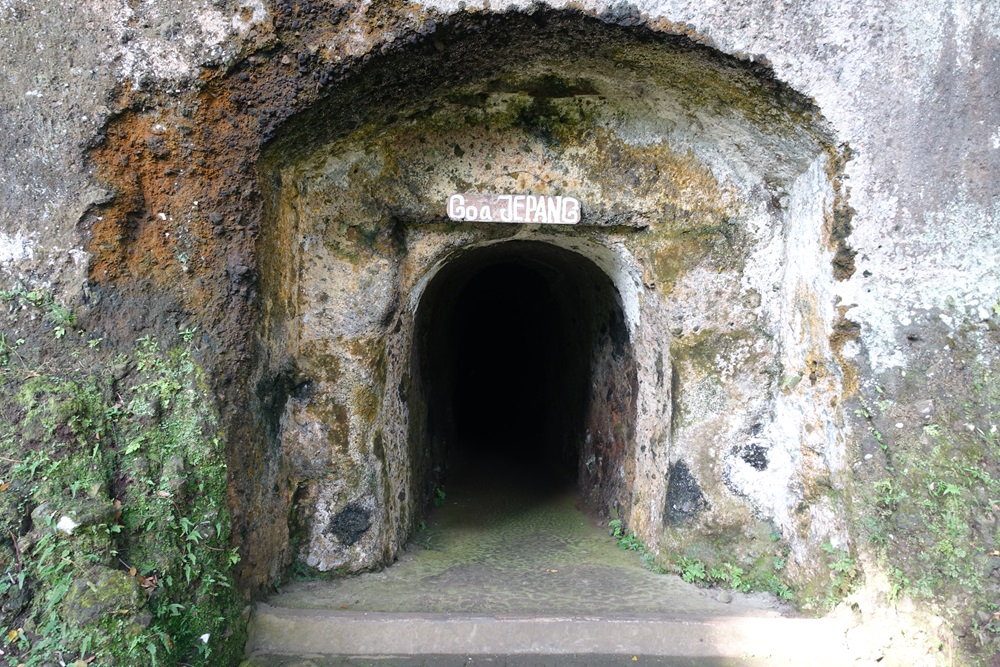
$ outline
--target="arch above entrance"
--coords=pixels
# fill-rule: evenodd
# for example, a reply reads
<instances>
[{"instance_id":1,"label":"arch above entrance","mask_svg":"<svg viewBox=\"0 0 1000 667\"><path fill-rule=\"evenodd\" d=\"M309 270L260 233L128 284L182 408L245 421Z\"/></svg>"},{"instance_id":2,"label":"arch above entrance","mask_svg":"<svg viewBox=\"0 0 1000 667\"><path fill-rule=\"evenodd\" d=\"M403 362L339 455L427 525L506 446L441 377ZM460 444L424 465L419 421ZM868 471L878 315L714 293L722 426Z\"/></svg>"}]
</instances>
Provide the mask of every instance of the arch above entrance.
<instances>
[{"instance_id":1,"label":"arch above entrance","mask_svg":"<svg viewBox=\"0 0 1000 667\"><path fill-rule=\"evenodd\" d=\"M558 296L562 279L578 290L590 280L604 292L554 298L563 311L582 310L591 366L567 371L588 386L581 419L555 431L569 443L555 452L576 451L580 483L602 513L621 517L649 545L686 543L707 532L745 536L767 523L804 545L809 539L808 519L796 510L814 477L836 473L838 443L825 408L839 393L839 371L826 328L833 319L832 289L839 238L831 220L837 160L831 137L816 109L765 71L681 38L565 12L463 17L432 40L372 60L329 97L291 123L269 147L259 165L268 210L260 241L263 311L260 332L274 369L291 374L294 387L281 419L280 446L293 480L301 560L322 570L367 568L389 561L415 526L448 465L447 444L461 424L441 414L455 405L434 392L435 381L457 392L457 379L427 369L427 359L441 353L427 338L439 323L424 310L449 303L490 267L507 267L509 279ZM456 193L562 195L581 201L582 217L576 225L517 225L449 220L446 201ZM789 374L811 378L809 396L785 392ZM566 341L567 319L550 330ZM510 39L483 39L497 30ZM454 307L443 318L457 326Z\"/></svg>"},{"instance_id":2,"label":"arch above entrance","mask_svg":"<svg viewBox=\"0 0 1000 667\"><path fill-rule=\"evenodd\" d=\"M413 339L409 412L427 427L410 433L411 461L430 453L429 467L447 471L449 465L487 461L493 468L542 472L554 478L577 480L585 496L597 505L620 509L628 493L626 480L617 473L627 462L635 422L636 373L632 342L620 295L613 280L586 256L543 241L513 240L474 247L453 254L422 290ZM605 428L616 421L622 428Z\"/></svg>"}]
</instances>

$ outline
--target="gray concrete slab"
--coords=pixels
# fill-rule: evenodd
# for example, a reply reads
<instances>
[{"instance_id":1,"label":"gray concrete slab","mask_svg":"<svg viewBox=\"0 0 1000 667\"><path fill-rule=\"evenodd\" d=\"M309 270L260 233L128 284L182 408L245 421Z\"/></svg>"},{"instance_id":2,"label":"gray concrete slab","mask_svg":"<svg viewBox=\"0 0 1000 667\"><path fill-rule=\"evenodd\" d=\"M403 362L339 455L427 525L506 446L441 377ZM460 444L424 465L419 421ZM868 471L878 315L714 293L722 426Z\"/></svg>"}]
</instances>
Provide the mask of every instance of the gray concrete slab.
<instances>
[{"instance_id":1,"label":"gray concrete slab","mask_svg":"<svg viewBox=\"0 0 1000 667\"><path fill-rule=\"evenodd\" d=\"M802 667L802 661L781 663L753 658L698 658L614 655L517 655L513 656L493 655L444 655L436 654L416 656L351 656L347 655L325 656L290 656L262 655L246 660L240 667L775 667L780 664L790 667Z\"/></svg>"},{"instance_id":2,"label":"gray concrete slab","mask_svg":"<svg viewBox=\"0 0 1000 667\"><path fill-rule=\"evenodd\" d=\"M573 617L528 615L422 614L289 609L260 605L251 622L249 644L255 654L428 655L614 655L707 658L750 658L783 661L816 655L809 665L837 667L844 664L843 629L833 621L800 618L671 616L660 614Z\"/></svg>"}]
</instances>

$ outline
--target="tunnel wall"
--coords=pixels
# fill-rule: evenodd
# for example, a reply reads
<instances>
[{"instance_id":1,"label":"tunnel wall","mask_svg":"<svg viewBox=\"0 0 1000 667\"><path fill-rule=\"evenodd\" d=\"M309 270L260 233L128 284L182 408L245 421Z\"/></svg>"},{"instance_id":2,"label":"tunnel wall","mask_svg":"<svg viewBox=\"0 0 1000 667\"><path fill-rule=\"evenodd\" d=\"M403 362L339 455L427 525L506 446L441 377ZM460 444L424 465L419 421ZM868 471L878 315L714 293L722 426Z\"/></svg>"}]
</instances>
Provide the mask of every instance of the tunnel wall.
<instances>
[{"instance_id":1,"label":"tunnel wall","mask_svg":"<svg viewBox=\"0 0 1000 667\"><path fill-rule=\"evenodd\" d=\"M839 216L839 151L822 117L809 103L762 72L688 41L569 15L507 17L499 24L526 41L498 44L492 57L484 57L479 28L449 32L448 78L439 76L440 51L415 49L416 57L374 65L345 88L347 97L322 100L274 140L260 162L261 182L273 184L264 217L277 236L262 236L261 264L278 291L264 293L265 311L278 314L261 334L271 352L272 373L292 367L302 391L288 399L281 437L303 532L299 558L319 570L368 568L391 559L418 520L442 474L446 444L434 441L430 405L412 362L416 314L434 276L478 247L509 241L532 241L570 249L602 271L619 307L598 333L579 465L581 489L601 513L622 518L651 548L752 550L760 534L783 534L799 567L823 542L844 542L843 507L821 492L843 471L835 407L843 392L841 364L825 330L833 313L831 291L838 276L850 274L853 255L829 221ZM584 220L575 227L508 226L447 221L443 207L449 193L468 191L572 195L584 202ZM384 66L415 98L394 92L367 116L356 105ZM360 529L347 533L338 528L345 522Z\"/></svg>"}]
</instances>

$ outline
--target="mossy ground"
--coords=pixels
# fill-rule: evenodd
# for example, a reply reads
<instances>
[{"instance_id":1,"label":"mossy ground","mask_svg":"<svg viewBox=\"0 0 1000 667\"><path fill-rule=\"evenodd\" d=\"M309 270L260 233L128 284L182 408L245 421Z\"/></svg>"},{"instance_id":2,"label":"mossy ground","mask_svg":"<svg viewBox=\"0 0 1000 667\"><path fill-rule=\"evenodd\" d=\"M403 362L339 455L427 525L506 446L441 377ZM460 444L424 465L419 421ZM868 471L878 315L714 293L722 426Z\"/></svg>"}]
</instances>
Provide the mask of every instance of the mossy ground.
<instances>
[{"instance_id":1,"label":"mossy ground","mask_svg":"<svg viewBox=\"0 0 1000 667\"><path fill-rule=\"evenodd\" d=\"M358 611L511 614L574 614L685 613L710 616L755 615L789 612L789 608L765 596L736 594L726 603L673 577L659 576L643 566L639 554L617 548L603 528L604 521L584 510L581 496L571 485L559 486L543 472L505 462L499 455L481 467L465 468L446 491L438 489L435 506L397 563L381 571L321 582L307 573L268 601L275 606Z\"/></svg>"},{"instance_id":2,"label":"mossy ground","mask_svg":"<svg viewBox=\"0 0 1000 667\"><path fill-rule=\"evenodd\" d=\"M82 661L90 665L227 664L236 660L242 647L242 602L234 588L231 570L237 558L230 546L230 520L226 502L227 476L214 401L193 358L195 331L181 331L173 340L137 339L129 354L104 349L101 338L79 326L74 315L42 292L0 292L3 309L0 331L0 647L11 664L39 665Z\"/></svg>"},{"instance_id":3,"label":"mossy ground","mask_svg":"<svg viewBox=\"0 0 1000 667\"><path fill-rule=\"evenodd\" d=\"M912 338L915 360L904 373L897 372L861 392L854 414L868 428L858 456L865 460L856 491L854 518L859 550L870 561L868 567L883 570L889 583L888 603L908 598L945 619L969 664L987 664L1000 650L1000 432L1000 360L983 351L997 348L998 330L991 328L936 334L930 326Z\"/></svg>"}]
</instances>

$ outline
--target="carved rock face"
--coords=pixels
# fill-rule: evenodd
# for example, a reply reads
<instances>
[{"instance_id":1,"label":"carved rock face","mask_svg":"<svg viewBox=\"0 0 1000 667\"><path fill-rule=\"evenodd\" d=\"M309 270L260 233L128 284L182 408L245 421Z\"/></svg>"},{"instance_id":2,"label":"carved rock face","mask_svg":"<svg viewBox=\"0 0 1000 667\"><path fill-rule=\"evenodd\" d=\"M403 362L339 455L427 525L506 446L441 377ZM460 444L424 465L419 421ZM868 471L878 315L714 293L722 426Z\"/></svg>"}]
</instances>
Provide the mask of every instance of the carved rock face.
<instances>
[{"instance_id":1,"label":"carved rock face","mask_svg":"<svg viewBox=\"0 0 1000 667\"><path fill-rule=\"evenodd\" d=\"M835 193L832 138L811 105L764 73L685 40L553 12L533 21L512 14L498 23L457 24L444 52L417 44L373 62L280 131L258 161L264 198L260 241L261 313L258 330L275 368L294 368L294 383L310 390L287 401L279 437L289 479L307 504L298 511L305 537L300 557L318 569L373 567L395 554L469 439L498 439L469 423L493 424L510 439L529 443L533 434L515 427L530 422L544 447L501 448L523 465L561 465L600 511L618 513L648 543L680 544L706 530L736 534L765 517L799 545L800 475L834 475L825 461L804 470L796 462L803 437L822 453L843 446L828 427L840 389L839 362L827 339L836 242L823 226ZM504 208L509 198L512 213L578 200L572 225L481 221ZM353 506L372 513L364 534L341 540L331 528ZM785 375L800 367L813 374L797 391L782 391ZM501 43L485 40L479 30L515 36ZM766 459L740 454L766 445ZM833 507L827 531L842 530Z\"/></svg>"}]
</instances>

